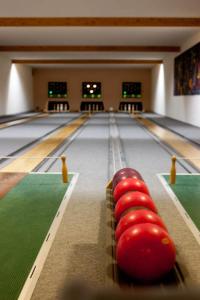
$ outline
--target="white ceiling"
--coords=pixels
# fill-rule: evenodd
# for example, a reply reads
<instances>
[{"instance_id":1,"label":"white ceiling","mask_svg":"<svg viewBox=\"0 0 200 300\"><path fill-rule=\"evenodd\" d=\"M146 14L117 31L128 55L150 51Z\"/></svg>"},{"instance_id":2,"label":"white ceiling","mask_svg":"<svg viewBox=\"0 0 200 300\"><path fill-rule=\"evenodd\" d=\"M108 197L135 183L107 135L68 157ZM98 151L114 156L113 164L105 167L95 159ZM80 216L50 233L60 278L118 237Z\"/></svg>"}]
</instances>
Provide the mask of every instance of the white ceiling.
<instances>
[{"instance_id":1,"label":"white ceiling","mask_svg":"<svg viewBox=\"0 0 200 300\"><path fill-rule=\"evenodd\" d=\"M148 54L139 52L133 52L135 53L127 52L113 52L115 53L109 52L38 52L34 53L30 52L8 52L9 57L13 59L33 59L31 58L38 59L70 59L102 59L144 59L148 57L148 59L164 59L162 58L166 55L165 51L164 53L158 53L148 52Z\"/></svg>"},{"instance_id":2,"label":"white ceiling","mask_svg":"<svg viewBox=\"0 0 200 300\"><path fill-rule=\"evenodd\" d=\"M151 68L155 65L153 64L139 64L135 65L121 64L110 64L112 65L104 64L86 64L88 65L82 64L76 64L72 66L71 64L30 64L28 65L34 69L43 68L41 69L51 68L58 69L62 68L69 69L82 69L80 68L89 69L108 69L106 70L111 69L153 69Z\"/></svg>"},{"instance_id":3,"label":"white ceiling","mask_svg":"<svg viewBox=\"0 0 200 300\"><path fill-rule=\"evenodd\" d=\"M190 37L198 33L200 29L194 28L133 28L99 27L95 28L81 27L70 27L38 28L0 28L0 45L134 45L142 45L146 46L150 45L163 46L180 46ZM11 52L6 54L8 54L10 58L15 59L163 59L167 53L163 52Z\"/></svg>"},{"instance_id":4,"label":"white ceiling","mask_svg":"<svg viewBox=\"0 0 200 300\"><path fill-rule=\"evenodd\" d=\"M121 0L0 0L0 17L116 17L157 17L199 17L200 7L200 0Z\"/></svg>"},{"instance_id":5,"label":"white ceiling","mask_svg":"<svg viewBox=\"0 0 200 300\"><path fill-rule=\"evenodd\" d=\"M198 28L163 28L147 27L143 28L127 27L54 27L25 27L27 28L0 27L0 45L162 45L171 46L169 45L179 46L189 37L193 34L197 33L200 29Z\"/></svg>"},{"instance_id":6,"label":"white ceiling","mask_svg":"<svg viewBox=\"0 0 200 300\"><path fill-rule=\"evenodd\" d=\"M0 27L0 45L132 45L149 46L147 45L162 46L180 46L190 37L200 32L200 28L147 27L143 28L135 27ZM0 17L101 17L199 17L200 11L200 0L101 0L33 0L0 0ZM161 59L165 57L166 53L152 53L146 52L142 53L118 52L93 52L89 53L81 52L76 52L72 53L68 52L14 52L12 53L6 53L13 59L81 59Z\"/></svg>"}]
</instances>

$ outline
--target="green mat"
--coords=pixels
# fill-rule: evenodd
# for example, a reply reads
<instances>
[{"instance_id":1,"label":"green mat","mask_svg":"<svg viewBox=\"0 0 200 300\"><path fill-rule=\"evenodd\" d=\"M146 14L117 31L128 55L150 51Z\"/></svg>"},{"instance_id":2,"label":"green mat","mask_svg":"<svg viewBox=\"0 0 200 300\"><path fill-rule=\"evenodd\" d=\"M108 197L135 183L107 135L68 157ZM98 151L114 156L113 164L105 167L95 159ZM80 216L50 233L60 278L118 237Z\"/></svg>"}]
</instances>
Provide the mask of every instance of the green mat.
<instances>
[{"instance_id":1,"label":"green mat","mask_svg":"<svg viewBox=\"0 0 200 300\"><path fill-rule=\"evenodd\" d=\"M200 229L200 175L177 175L176 178L176 184L172 185L169 184L170 188L171 188L181 204L194 223L198 229L199 231ZM165 180L169 183L169 176L165 175L164 176Z\"/></svg>"},{"instance_id":2,"label":"green mat","mask_svg":"<svg viewBox=\"0 0 200 300\"><path fill-rule=\"evenodd\" d=\"M62 184L61 174L38 174L29 174L0 201L0 300L10 300L17 299L44 240L65 194L69 184ZM70 175L70 182L72 178Z\"/></svg>"}]
</instances>

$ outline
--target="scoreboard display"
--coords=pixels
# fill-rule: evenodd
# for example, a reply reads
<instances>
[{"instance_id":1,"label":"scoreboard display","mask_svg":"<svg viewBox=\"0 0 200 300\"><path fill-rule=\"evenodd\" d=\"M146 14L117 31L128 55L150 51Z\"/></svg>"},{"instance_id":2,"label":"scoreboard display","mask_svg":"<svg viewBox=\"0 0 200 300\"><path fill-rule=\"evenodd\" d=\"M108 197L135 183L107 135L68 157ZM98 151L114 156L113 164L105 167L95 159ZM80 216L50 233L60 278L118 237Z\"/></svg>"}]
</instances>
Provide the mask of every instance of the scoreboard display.
<instances>
[{"instance_id":1,"label":"scoreboard display","mask_svg":"<svg viewBox=\"0 0 200 300\"><path fill-rule=\"evenodd\" d=\"M142 96L142 92L141 90L142 86L141 82L123 82L122 85L122 98L141 98Z\"/></svg>"},{"instance_id":2,"label":"scoreboard display","mask_svg":"<svg viewBox=\"0 0 200 300\"><path fill-rule=\"evenodd\" d=\"M82 82L82 97L85 98L91 98L93 99L98 98L98 99L102 97L101 92L101 82Z\"/></svg>"},{"instance_id":3,"label":"scoreboard display","mask_svg":"<svg viewBox=\"0 0 200 300\"><path fill-rule=\"evenodd\" d=\"M67 98L67 83L65 82L48 82L48 98Z\"/></svg>"}]
</instances>

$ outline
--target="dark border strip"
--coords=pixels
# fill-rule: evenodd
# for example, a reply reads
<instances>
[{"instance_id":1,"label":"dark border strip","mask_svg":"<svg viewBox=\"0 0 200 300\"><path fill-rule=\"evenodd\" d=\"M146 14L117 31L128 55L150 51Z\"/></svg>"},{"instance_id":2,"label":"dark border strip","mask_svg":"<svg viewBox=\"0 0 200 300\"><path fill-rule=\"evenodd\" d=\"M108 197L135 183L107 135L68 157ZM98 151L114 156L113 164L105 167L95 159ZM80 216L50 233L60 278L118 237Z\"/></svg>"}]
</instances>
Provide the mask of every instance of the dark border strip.
<instances>
[{"instance_id":1,"label":"dark border strip","mask_svg":"<svg viewBox=\"0 0 200 300\"><path fill-rule=\"evenodd\" d=\"M200 17L191 17L189 18L183 17L125 17L0 17L0 26L3 27L50 27L200 27Z\"/></svg>"}]
</instances>

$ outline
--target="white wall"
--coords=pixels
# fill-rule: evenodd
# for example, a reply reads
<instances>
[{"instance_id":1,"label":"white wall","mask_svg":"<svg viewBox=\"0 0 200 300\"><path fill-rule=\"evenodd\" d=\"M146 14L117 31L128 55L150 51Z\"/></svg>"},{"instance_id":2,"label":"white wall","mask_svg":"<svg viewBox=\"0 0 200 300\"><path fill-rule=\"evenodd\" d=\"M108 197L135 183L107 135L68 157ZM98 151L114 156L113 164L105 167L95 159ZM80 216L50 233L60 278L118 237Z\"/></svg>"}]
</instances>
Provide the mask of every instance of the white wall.
<instances>
[{"instance_id":1,"label":"white wall","mask_svg":"<svg viewBox=\"0 0 200 300\"><path fill-rule=\"evenodd\" d=\"M160 65L156 65L152 70L152 98L151 109L159 114L164 115L165 115L165 109L166 111L165 102L165 82L164 65L162 64Z\"/></svg>"},{"instance_id":2,"label":"white wall","mask_svg":"<svg viewBox=\"0 0 200 300\"><path fill-rule=\"evenodd\" d=\"M152 101L151 105L152 111L162 115L165 115L172 118L177 119L190 124L195 125L200 127L200 95L188 96L174 96L174 59L177 55L170 54L165 57L163 66L157 66L152 69ZM183 44L181 48L182 52L191 47L200 41L200 32L192 37Z\"/></svg>"},{"instance_id":3,"label":"white wall","mask_svg":"<svg viewBox=\"0 0 200 300\"><path fill-rule=\"evenodd\" d=\"M0 57L0 115L6 115L15 114L32 110L33 108L33 98L32 77L32 71L30 67L22 65L12 64L8 56L1 54Z\"/></svg>"}]
</instances>

